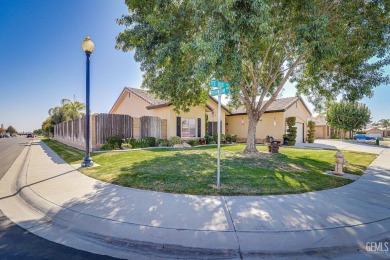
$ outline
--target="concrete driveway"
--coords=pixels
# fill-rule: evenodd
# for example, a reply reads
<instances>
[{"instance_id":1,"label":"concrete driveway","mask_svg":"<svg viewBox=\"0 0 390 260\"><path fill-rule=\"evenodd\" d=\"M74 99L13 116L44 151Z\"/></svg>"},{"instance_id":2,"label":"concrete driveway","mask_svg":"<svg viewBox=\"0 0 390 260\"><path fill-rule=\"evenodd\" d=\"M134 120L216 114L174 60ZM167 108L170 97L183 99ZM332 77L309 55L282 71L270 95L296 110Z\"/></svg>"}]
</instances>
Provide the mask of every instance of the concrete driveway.
<instances>
[{"instance_id":1,"label":"concrete driveway","mask_svg":"<svg viewBox=\"0 0 390 260\"><path fill-rule=\"evenodd\" d=\"M316 139L314 143L301 143L296 145L296 147L303 148L314 148L327 149L342 150L362 152L372 153L376 154L380 154L385 150L389 150L390 148L390 147L378 146L362 141L345 140L333 139Z\"/></svg>"}]
</instances>

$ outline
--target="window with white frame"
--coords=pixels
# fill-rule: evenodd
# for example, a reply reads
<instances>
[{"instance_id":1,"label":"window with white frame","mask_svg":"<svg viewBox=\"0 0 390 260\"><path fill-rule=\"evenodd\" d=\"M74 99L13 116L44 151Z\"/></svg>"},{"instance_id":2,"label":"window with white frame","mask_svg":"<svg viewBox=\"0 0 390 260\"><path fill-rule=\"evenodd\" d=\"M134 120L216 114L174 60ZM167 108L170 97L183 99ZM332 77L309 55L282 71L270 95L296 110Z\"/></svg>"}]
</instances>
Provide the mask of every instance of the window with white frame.
<instances>
[{"instance_id":1,"label":"window with white frame","mask_svg":"<svg viewBox=\"0 0 390 260\"><path fill-rule=\"evenodd\" d=\"M187 138L196 137L196 119L182 119L181 130L181 137L183 138Z\"/></svg>"}]
</instances>

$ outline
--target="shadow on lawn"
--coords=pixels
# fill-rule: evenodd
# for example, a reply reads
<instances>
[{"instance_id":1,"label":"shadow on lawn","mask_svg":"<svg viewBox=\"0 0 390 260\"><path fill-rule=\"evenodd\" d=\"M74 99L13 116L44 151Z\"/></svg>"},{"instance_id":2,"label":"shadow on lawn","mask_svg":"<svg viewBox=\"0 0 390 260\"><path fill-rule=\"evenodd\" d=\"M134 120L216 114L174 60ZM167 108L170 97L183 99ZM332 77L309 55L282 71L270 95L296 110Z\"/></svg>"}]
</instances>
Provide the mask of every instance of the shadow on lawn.
<instances>
[{"instance_id":1,"label":"shadow on lawn","mask_svg":"<svg viewBox=\"0 0 390 260\"><path fill-rule=\"evenodd\" d=\"M183 153L183 151L170 150L170 154L134 163L130 166L120 168L120 172L112 182L119 185L166 192L215 195L259 195L299 193L332 188L344 185L351 181L320 174L325 169L332 169L332 165L326 162L310 159L300 160L298 165L307 170L288 169L288 164L297 164L297 160L294 160L283 154L271 155L273 160L262 159L241 157L230 157L221 159L221 190L216 190L216 157L206 152L200 153Z\"/></svg>"}]
</instances>

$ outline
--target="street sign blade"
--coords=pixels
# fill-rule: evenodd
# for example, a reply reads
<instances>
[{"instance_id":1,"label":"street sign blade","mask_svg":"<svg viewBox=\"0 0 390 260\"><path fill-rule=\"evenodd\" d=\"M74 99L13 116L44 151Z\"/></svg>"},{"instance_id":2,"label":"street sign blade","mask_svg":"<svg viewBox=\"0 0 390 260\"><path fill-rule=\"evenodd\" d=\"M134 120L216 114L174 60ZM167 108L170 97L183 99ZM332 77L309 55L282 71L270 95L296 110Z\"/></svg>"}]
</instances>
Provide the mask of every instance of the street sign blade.
<instances>
[{"instance_id":1,"label":"street sign blade","mask_svg":"<svg viewBox=\"0 0 390 260\"><path fill-rule=\"evenodd\" d=\"M218 87L218 80L213 79L212 81L211 79L209 85L212 87Z\"/></svg>"},{"instance_id":2,"label":"street sign blade","mask_svg":"<svg viewBox=\"0 0 390 260\"><path fill-rule=\"evenodd\" d=\"M222 89L222 94L229 94L230 92L230 88L228 87Z\"/></svg>"},{"instance_id":3,"label":"street sign blade","mask_svg":"<svg viewBox=\"0 0 390 260\"><path fill-rule=\"evenodd\" d=\"M217 96L219 92L219 90L218 89L215 89L211 90L211 91L210 95L213 96Z\"/></svg>"},{"instance_id":4,"label":"street sign blade","mask_svg":"<svg viewBox=\"0 0 390 260\"><path fill-rule=\"evenodd\" d=\"M210 87L221 89L224 88L229 87L229 83L219 80L212 79L209 83Z\"/></svg>"}]
</instances>

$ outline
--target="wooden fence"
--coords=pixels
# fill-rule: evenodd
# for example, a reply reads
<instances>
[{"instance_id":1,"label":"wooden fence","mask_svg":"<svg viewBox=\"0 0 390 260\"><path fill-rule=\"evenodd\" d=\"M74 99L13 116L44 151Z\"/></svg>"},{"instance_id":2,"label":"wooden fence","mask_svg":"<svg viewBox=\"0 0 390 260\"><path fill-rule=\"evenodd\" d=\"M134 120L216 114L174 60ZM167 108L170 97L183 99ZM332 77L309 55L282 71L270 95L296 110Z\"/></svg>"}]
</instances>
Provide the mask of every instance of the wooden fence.
<instances>
[{"instance_id":1,"label":"wooden fence","mask_svg":"<svg viewBox=\"0 0 390 260\"><path fill-rule=\"evenodd\" d=\"M129 138L133 137L133 119L130 115L107 114L99 114L95 117L96 135L96 144L104 144L108 138L114 136L118 136L122 138L122 139Z\"/></svg>"},{"instance_id":2,"label":"wooden fence","mask_svg":"<svg viewBox=\"0 0 390 260\"><path fill-rule=\"evenodd\" d=\"M112 114L99 114L91 116L90 120L91 152L99 149L101 145L105 143L109 137L118 136L123 139L128 138L135 138L137 139L152 136L157 139L166 138L167 128L166 120L162 120L157 117L148 117L134 118L128 115ZM85 117L58 124L54 126L54 139L70 146L80 149L85 149Z\"/></svg>"}]
</instances>

